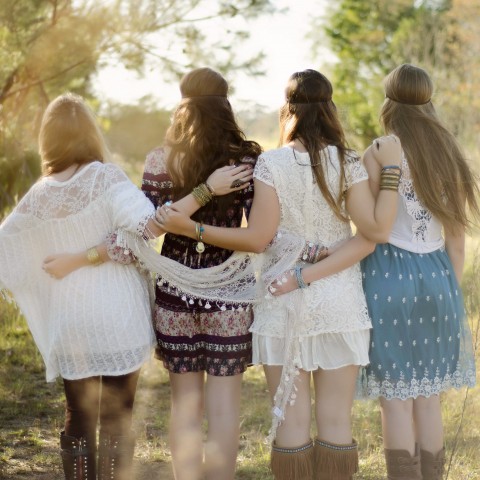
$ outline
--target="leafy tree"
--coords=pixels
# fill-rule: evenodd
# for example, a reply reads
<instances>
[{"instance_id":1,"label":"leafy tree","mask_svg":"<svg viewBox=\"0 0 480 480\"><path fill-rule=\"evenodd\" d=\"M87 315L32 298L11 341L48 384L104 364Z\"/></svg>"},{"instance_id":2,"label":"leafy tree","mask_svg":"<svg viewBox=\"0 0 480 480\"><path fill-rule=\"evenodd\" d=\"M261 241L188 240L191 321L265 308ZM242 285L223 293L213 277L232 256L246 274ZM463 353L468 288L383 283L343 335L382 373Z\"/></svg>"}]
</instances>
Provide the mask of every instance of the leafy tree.
<instances>
[{"instance_id":1,"label":"leafy tree","mask_svg":"<svg viewBox=\"0 0 480 480\"><path fill-rule=\"evenodd\" d=\"M99 2L95 0L2 0L0 18L0 217L10 203L23 193L29 182L18 181L13 174L29 166L42 112L50 100L60 93L69 90L90 98L94 107L99 106L91 94L92 77L97 70L108 63L121 64L142 74L155 67L164 77L177 78L182 73L196 65L212 65L223 72L242 68L253 74L261 73L260 64L264 54L260 52L251 58L238 51L239 42L248 37L247 19L275 10L270 0L113 0ZM244 19L244 28L233 28L231 19ZM208 29L219 32L217 36L204 33Z\"/></svg>"},{"instance_id":2,"label":"leafy tree","mask_svg":"<svg viewBox=\"0 0 480 480\"><path fill-rule=\"evenodd\" d=\"M412 63L423 67L430 73L436 85L435 102L451 127L469 143L478 133L479 119L473 104L478 105L478 96L474 95L480 85L478 20L480 16L480 4L466 0L342 0L330 11L330 20L318 19L316 23L316 31L321 23L323 31L339 61L331 67L331 77L336 91L335 96L338 105L345 110L349 128L356 140L365 146L379 133L378 112L383 99L382 80L387 73L400 63ZM319 36L313 34L314 41Z\"/></svg>"}]
</instances>

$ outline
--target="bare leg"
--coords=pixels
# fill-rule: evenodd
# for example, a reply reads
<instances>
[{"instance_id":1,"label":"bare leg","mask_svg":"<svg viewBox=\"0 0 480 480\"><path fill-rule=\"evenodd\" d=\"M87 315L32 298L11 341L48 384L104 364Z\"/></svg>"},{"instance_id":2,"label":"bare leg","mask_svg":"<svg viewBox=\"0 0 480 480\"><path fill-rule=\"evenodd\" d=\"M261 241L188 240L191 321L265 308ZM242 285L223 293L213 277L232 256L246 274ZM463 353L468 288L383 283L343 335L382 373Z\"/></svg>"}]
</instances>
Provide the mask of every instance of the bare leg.
<instances>
[{"instance_id":1,"label":"bare leg","mask_svg":"<svg viewBox=\"0 0 480 480\"><path fill-rule=\"evenodd\" d=\"M420 449L430 452L435 455L443 449L444 439L443 428L440 399L439 395L433 395L428 398L421 396L413 401L413 413L416 429L417 439Z\"/></svg>"},{"instance_id":2,"label":"bare leg","mask_svg":"<svg viewBox=\"0 0 480 480\"><path fill-rule=\"evenodd\" d=\"M336 444L351 444L352 440L351 421L351 412L353 404L358 367L353 365L331 370L316 370L313 374L315 389L315 409L317 430L319 439Z\"/></svg>"},{"instance_id":3,"label":"bare leg","mask_svg":"<svg viewBox=\"0 0 480 480\"><path fill-rule=\"evenodd\" d=\"M282 424L278 427L275 440L275 444L280 447L290 447L295 448L307 444L310 440L311 405L310 384L311 373L301 370L295 382L297 389L297 396L293 405L287 407L285 418ZM282 366L264 366L267 383L272 402L279 384L282 370Z\"/></svg>"},{"instance_id":4,"label":"bare leg","mask_svg":"<svg viewBox=\"0 0 480 480\"><path fill-rule=\"evenodd\" d=\"M170 373L171 397L172 402L171 407L170 430L170 444L174 474L176 480L199 480L202 476L203 446L202 435L204 372L189 372L181 374Z\"/></svg>"},{"instance_id":5,"label":"bare leg","mask_svg":"<svg viewBox=\"0 0 480 480\"><path fill-rule=\"evenodd\" d=\"M207 442L205 446L205 463L206 479L211 480L233 480L234 478L239 439L240 405L241 387L243 374L223 377L207 375L206 398L206 412L208 423L208 429Z\"/></svg>"},{"instance_id":6,"label":"bare leg","mask_svg":"<svg viewBox=\"0 0 480 480\"><path fill-rule=\"evenodd\" d=\"M401 400L397 399L387 400L381 397L380 402L382 418L382 424L384 447L390 450L403 450L407 451L413 456L415 452L415 434L413 420L413 399Z\"/></svg>"}]
</instances>

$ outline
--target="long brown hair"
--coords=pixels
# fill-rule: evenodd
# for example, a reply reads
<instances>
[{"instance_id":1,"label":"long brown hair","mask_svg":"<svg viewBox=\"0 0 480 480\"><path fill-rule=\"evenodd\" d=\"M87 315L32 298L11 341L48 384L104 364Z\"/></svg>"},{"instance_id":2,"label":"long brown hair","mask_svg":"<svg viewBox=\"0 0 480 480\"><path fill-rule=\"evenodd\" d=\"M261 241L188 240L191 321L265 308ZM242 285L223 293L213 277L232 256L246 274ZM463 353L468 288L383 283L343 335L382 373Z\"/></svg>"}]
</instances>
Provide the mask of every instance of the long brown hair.
<instances>
[{"instance_id":1,"label":"long brown hair","mask_svg":"<svg viewBox=\"0 0 480 480\"><path fill-rule=\"evenodd\" d=\"M108 150L94 114L86 104L82 97L71 93L66 93L53 100L48 106L43 116L39 136L39 149L42 162L42 175L49 175L60 172L74 164L81 165L97 160L103 162L108 154Z\"/></svg>"},{"instance_id":2,"label":"long brown hair","mask_svg":"<svg viewBox=\"0 0 480 480\"><path fill-rule=\"evenodd\" d=\"M232 162L240 162L247 156L255 161L261 152L261 147L256 142L247 140L236 121L228 97L228 84L221 74L209 68L198 68L185 75L180 82L180 90L183 98L174 113L171 125L166 133L166 145L171 148L167 161L167 170L171 177L174 187L174 198L180 198L187 194L200 183L204 182L215 169L228 165ZM223 197L218 199L223 211L226 207ZM232 198L226 198L227 204L231 202Z\"/></svg>"},{"instance_id":3,"label":"long brown hair","mask_svg":"<svg viewBox=\"0 0 480 480\"><path fill-rule=\"evenodd\" d=\"M340 123L335 105L332 99L333 89L329 80L322 74L314 70L308 69L301 72L296 72L290 76L285 92L286 102L280 112L281 143L284 144L297 139L302 142L309 154L314 176L322 194L338 218L344 221L348 221L343 211L343 206L345 179L345 164L351 156L346 154L351 151L348 149L343 129ZM334 196L327 185L324 168L321 161L320 151L329 145L336 146L338 150L340 167L339 178L339 191L338 198Z\"/></svg>"},{"instance_id":4,"label":"long brown hair","mask_svg":"<svg viewBox=\"0 0 480 480\"><path fill-rule=\"evenodd\" d=\"M433 83L425 70L409 64L402 64L387 75L384 84L386 98L381 110L380 118L386 132L396 134L400 139L410 168L415 191L423 205L440 220L446 229L452 231L458 223L465 227L469 225L465 204L465 199L471 212L478 219L479 211L477 201L478 187L474 176L459 145L454 137L439 120L431 100L433 93Z\"/></svg>"}]
</instances>

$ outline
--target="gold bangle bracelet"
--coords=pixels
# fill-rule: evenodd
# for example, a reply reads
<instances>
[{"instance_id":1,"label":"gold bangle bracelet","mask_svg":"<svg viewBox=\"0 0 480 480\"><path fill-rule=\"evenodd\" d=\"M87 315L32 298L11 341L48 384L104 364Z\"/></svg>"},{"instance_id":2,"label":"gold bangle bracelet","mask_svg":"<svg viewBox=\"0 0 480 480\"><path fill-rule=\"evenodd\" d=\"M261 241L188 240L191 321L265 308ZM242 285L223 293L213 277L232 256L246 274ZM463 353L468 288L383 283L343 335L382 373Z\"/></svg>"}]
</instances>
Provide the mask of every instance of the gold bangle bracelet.
<instances>
[{"instance_id":1,"label":"gold bangle bracelet","mask_svg":"<svg viewBox=\"0 0 480 480\"><path fill-rule=\"evenodd\" d=\"M103 262L96 247L93 247L87 250L87 259L90 264L94 266L96 266L102 263L104 263Z\"/></svg>"}]
</instances>

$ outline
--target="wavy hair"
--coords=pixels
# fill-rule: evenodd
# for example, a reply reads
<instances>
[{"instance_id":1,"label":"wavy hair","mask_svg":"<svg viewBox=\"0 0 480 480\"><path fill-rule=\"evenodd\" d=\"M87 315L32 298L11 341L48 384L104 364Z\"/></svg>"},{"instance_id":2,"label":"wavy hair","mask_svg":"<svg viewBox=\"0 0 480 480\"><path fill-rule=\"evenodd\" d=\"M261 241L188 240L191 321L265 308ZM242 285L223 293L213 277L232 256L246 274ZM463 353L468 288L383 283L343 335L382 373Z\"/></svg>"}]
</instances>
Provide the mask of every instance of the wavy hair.
<instances>
[{"instance_id":1,"label":"wavy hair","mask_svg":"<svg viewBox=\"0 0 480 480\"><path fill-rule=\"evenodd\" d=\"M469 223L466 205L477 220L480 214L477 201L478 187L476 180L456 139L439 120L431 100L433 93L433 84L427 72L421 68L408 64L403 64L394 69L384 80L385 100L380 113L380 119L386 133L394 133L400 138L409 166L415 191L423 205L436 217L440 220L446 230L453 231L458 224L468 227Z\"/></svg>"},{"instance_id":2,"label":"wavy hair","mask_svg":"<svg viewBox=\"0 0 480 480\"><path fill-rule=\"evenodd\" d=\"M171 148L167 160L167 170L172 179L174 187L174 197L178 199L191 192L194 187L205 181L212 172L218 168L250 158L255 162L262 149L258 143L247 140L236 121L228 97L228 84L221 74L209 68L199 68L190 72L183 77L180 83L182 100L174 112L171 125L166 133L166 145ZM217 199L221 211L225 211L227 207L233 200L233 193Z\"/></svg>"},{"instance_id":3,"label":"wavy hair","mask_svg":"<svg viewBox=\"0 0 480 480\"><path fill-rule=\"evenodd\" d=\"M332 99L333 89L329 80L318 71L309 69L291 74L285 92L286 102L280 110L280 142L284 144L297 139L302 142L309 154L314 175L321 192L337 217L343 221L348 221L343 209L345 178L345 164L352 155L346 155L351 151L347 146L344 132L338 117L336 107ZM329 188L325 176L324 166L321 160L320 151L330 145L335 146L338 150L340 167L339 178L339 193L336 198Z\"/></svg>"},{"instance_id":4,"label":"wavy hair","mask_svg":"<svg viewBox=\"0 0 480 480\"><path fill-rule=\"evenodd\" d=\"M86 104L83 98L71 93L66 93L53 100L48 106L43 116L38 139L40 156L42 161L42 172L44 176L60 172L74 164L83 165L97 160L103 163L108 155L108 149L94 114Z\"/></svg>"}]
</instances>

